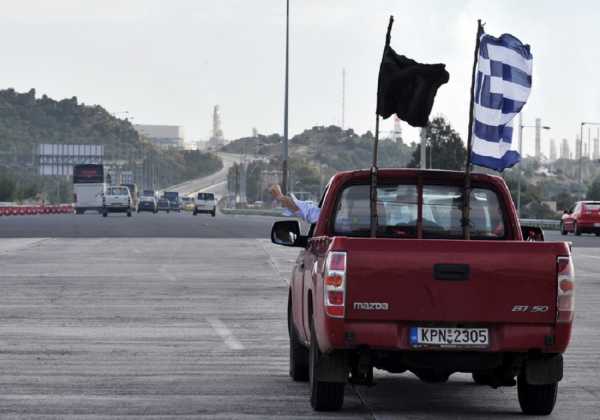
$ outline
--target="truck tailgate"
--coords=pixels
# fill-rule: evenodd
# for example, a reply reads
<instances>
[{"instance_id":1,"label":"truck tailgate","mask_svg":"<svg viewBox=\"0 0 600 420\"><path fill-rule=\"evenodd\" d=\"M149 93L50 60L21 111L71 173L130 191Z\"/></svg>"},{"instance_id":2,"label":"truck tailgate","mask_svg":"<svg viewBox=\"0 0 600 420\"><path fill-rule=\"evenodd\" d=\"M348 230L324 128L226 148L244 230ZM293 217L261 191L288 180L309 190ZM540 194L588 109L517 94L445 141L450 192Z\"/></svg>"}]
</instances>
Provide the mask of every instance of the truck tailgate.
<instances>
[{"instance_id":1,"label":"truck tailgate","mask_svg":"<svg viewBox=\"0 0 600 420\"><path fill-rule=\"evenodd\" d=\"M556 256L569 255L567 244L560 242L553 243L508 241L417 240L354 238L336 237L330 249L347 250L347 281L346 318L355 320L430 321L457 323L554 323L556 316L557 275Z\"/></svg>"}]
</instances>

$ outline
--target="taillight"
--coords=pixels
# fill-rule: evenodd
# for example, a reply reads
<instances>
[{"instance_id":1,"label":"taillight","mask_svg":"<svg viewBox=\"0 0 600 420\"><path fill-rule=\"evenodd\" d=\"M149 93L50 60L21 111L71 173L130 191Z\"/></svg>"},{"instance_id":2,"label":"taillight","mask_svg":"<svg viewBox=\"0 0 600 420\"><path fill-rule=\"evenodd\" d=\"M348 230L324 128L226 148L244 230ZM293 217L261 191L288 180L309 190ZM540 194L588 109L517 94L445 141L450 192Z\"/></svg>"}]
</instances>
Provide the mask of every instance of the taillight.
<instances>
[{"instance_id":1,"label":"taillight","mask_svg":"<svg viewBox=\"0 0 600 420\"><path fill-rule=\"evenodd\" d=\"M327 256L325 265L324 280L324 301L326 313L331 317L342 318L344 317L345 298L347 258L346 252L332 251Z\"/></svg>"},{"instance_id":2,"label":"taillight","mask_svg":"<svg viewBox=\"0 0 600 420\"><path fill-rule=\"evenodd\" d=\"M574 317L574 298L575 278L572 261L571 257L557 257L557 322L571 322Z\"/></svg>"}]
</instances>

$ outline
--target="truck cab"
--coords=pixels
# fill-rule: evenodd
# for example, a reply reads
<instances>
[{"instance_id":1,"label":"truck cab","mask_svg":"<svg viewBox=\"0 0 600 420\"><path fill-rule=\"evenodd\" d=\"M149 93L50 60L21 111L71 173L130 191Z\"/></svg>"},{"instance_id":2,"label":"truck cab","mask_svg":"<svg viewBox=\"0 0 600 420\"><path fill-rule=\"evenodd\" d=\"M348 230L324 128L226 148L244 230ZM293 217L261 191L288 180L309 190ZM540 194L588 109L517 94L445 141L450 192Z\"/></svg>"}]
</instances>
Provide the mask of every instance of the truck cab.
<instances>
[{"instance_id":1,"label":"truck cab","mask_svg":"<svg viewBox=\"0 0 600 420\"><path fill-rule=\"evenodd\" d=\"M410 371L425 382L444 382L455 372L471 372L474 382L495 387L517 385L521 409L527 414L550 414L555 404L558 383L562 378L563 354L569 343L573 318L574 271L569 246L562 242L533 242L524 238L509 191L502 178L483 174L472 174L470 196L470 240L464 240L463 226L464 172L392 169L379 171L377 191L377 226L375 238L370 235L370 170L339 173L332 178L323 197L318 221L303 235L297 221L276 221L271 236L274 243L301 248L291 279L288 298L288 327L290 338L290 374L294 380L310 380L312 407L317 410L336 410L342 407L345 383L372 383L373 367L395 373Z\"/></svg>"}]
</instances>

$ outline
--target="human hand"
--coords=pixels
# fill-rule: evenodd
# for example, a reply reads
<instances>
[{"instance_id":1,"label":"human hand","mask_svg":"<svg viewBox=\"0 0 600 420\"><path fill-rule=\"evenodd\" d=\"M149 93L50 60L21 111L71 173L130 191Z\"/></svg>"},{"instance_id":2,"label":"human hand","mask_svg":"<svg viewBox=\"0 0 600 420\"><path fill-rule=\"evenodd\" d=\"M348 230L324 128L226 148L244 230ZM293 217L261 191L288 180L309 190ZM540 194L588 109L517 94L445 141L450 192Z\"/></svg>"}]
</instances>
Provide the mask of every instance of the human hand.
<instances>
[{"instance_id":1,"label":"human hand","mask_svg":"<svg viewBox=\"0 0 600 420\"><path fill-rule=\"evenodd\" d=\"M280 201L283 196L283 194L281 190L281 187L277 184L273 184L269 189L274 199Z\"/></svg>"}]
</instances>

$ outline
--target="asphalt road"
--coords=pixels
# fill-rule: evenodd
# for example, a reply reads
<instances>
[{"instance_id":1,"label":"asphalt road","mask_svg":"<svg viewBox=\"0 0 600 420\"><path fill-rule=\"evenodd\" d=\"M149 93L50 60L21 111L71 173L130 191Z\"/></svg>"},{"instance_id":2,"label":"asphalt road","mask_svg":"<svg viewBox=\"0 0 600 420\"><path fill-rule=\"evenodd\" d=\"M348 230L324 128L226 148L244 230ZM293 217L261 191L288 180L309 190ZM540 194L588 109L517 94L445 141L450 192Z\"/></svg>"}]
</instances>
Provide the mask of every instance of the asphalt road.
<instances>
[{"instance_id":1,"label":"asphalt road","mask_svg":"<svg viewBox=\"0 0 600 420\"><path fill-rule=\"evenodd\" d=\"M82 215L67 214L61 215L11 216L0 218L0 237L24 237L28 238L45 237L82 238L115 237L128 238L152 237L159 238L269 238L270 229L275 218L262 216L224 215L220 213L214 218L207 214L199 214L195 217L189 212L181 211L168 213L162 212L154 214L148 212L134 213L130 219L123 213L116 213L110 214L105 218L94 212L88 212Z\"/></svg>"},{"instance_id":2,"label":"asphalt road","mask_svg":"<svg viewBox=\"0 0 600 420\"><path fill-rule=\"evenodd\" d=\"M377 370L375 387L347 387L344 411L325 415L311 412L308 385L292 382L288 376L288 344L285 315L289 272L298 250L271 245L266 238L272 218L239 216L194 216L183 214L126 216L114 215L106 219L96 216L57 215L4 218L0 220L0 315L0 418L233 418L274 419L285 418L438 419L522 418L514 388L493 389L474 385L468 375L454 374L447 384L423 384L411 374L391 375ZM600 237L567 237L573 241L577 278L577 317L571 345L566 355L565 379L560 383L558 404L550 419L600 419Z\"/></svg>"}]
</instances>

